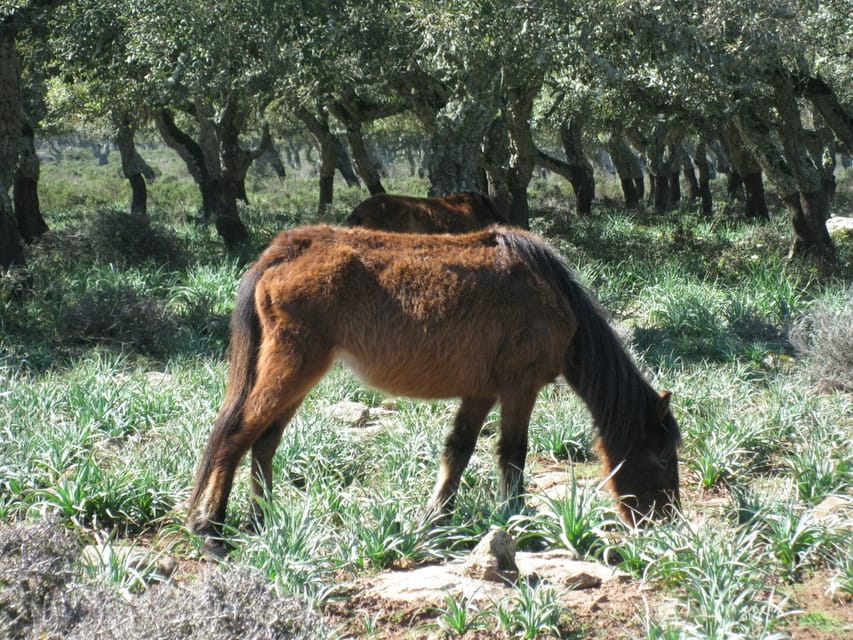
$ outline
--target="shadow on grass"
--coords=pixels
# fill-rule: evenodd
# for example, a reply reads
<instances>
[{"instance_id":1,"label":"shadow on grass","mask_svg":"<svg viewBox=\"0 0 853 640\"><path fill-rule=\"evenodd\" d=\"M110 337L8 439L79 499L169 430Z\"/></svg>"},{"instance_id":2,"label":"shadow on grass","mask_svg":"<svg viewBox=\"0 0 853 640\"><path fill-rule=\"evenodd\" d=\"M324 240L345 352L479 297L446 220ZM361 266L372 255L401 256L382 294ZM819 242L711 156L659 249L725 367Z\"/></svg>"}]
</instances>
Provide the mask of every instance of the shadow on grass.
<instances>
[{"instance_id":1,"label":"shadow on grass","mask_svg":"<svg viewBox=\"0 0 853 640\"><path fill-rule=\"evenodd\" d=\"M47 234L28 249L28 266L24 273L0 283L0 362L37 371L74 358L89 349L109 349L162 361L183 353L219 355L224 352L228 337L228 318L211 296L201 295L182 305L170 304L170 284L182 281L189 270L204 264L215 266L235 257L240 265L257 256L252 247L241 248L231 255L205 241L200 248L171 230L151 223L148 219L106 209L84 219L77 224Z\"/></svg>"}]
</instances>

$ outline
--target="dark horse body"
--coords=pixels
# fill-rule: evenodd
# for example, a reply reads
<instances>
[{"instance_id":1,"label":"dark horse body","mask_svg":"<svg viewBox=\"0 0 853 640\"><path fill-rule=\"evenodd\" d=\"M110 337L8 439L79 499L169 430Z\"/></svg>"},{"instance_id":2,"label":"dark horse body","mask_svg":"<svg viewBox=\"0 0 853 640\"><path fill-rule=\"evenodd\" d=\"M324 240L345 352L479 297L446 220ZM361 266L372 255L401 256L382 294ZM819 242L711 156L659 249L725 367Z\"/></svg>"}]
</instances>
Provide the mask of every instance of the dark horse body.
<instances>
[{"instance_id":1,"label":"dark horse body","mask_svg":"<svg viewBox=\"0 0 853 640\"><path fill-rule=\"evenodd\" d=\"M231 359L226 396L197 471L187 519L191 529L217 539L238 461L251 449L254 496L259 496L272 484L272 459L284 429L304 398L337 358L343 359L369 384L398 395L428 398L461 397L461 403L443 452L441 468L428 511L439 515L448 513L485 418L496 402L502 403L498 455L501 497L519 507L530 415L540 388L562 374L586 403L597 427L606 472L614 471L610 483L626 519L634 521L667 513L678 501L677 449L680 430L669 408L669 393L657 394L643 378L601 312L550 247L532 234L496 227L477 233L455 236L415 235L318 226L282 232L243 277L232 318Z\"/></svg>"},{"instance_id":2,"label":"dark horse body","mask_svg":"<svg viewBox=\"0 0 853 640\"><path fill-rule=\"evenodd\" d=\"M464 233L482 229L497 223L507 222L498 213L490 198L482 194L471 192L460 192L441 197L430 197L426 198L395 195L382 193L374 195L357 205L344 223L348 226L359 226L380 230L409 233Z\"/></svg>"}]
</instances>

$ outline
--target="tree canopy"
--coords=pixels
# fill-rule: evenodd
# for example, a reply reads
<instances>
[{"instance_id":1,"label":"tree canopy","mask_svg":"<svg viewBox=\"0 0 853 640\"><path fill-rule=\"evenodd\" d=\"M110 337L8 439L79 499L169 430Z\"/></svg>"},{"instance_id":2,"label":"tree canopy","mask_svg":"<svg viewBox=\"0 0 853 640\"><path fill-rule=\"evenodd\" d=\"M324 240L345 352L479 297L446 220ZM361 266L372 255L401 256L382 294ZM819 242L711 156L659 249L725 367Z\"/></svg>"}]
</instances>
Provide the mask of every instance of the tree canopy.
<instances>
[{"instance_id":1,"label":"tree canopy","mask_svg":"<svg viewBox=\"0 0 853 640\"><path fill-rule=\"evenodd\" d=\"M828 171L815 144L853 146L853 19L846 0L659 2L653 0L568 2L523 0L368 1L230 0L214 5L196 0L81 0L66 2L3 2L0 32L8 46L43 52L25 59L24 72L39 66L54 119L105 120L110 130L156 122L165 140L183 156L200 188L205 208L228 244L247 236L235 206L249 162L270 147L277 133L269 123L301 121L321 147L321 203L331 200L331 177L348 144L362 179L371 191L382 190L379 176L370 174L363 126L402 112L409 112L421 127L432 193L488 189L516 224L527 225L526 192L535 162L571 178L581 208L582 175L592 171L584 159L583 141L603 137L623 149L626 134L657 188L666 189L685 161L683 143L728 153L735 173L752 189L760 187L762 173L785 201L792 219L793 252L813 252L831 260L832 245L820 230L830 202L820 192ZM562 140L565 158L553 157L536 146L545 135ZM43 9L59 4L48 29L44 16ZM28 105L29 118L44 125L44 115Z\"/></svg>"}]
</instances>

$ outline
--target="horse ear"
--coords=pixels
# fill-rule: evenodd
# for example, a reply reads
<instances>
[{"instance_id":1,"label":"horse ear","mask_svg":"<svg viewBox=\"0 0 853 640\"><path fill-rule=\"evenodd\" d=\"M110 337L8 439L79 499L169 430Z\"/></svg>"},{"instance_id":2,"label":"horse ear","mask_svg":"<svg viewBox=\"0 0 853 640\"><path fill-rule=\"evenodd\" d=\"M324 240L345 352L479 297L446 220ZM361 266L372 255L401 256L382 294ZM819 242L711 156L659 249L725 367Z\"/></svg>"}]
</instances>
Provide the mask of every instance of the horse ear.
<instances>
[{"instance_id":1,"label":"horse ear","mask_svg":"<svg viewBox=\"0 0 853 640\"><path fill-rule=\"evenodd\" d=\"M670 405L671 391L667 390L660 393L660 399L658 403L657 411L658 417L658 421L662 421L670 409Z\"/></svg>"}]
</instances>

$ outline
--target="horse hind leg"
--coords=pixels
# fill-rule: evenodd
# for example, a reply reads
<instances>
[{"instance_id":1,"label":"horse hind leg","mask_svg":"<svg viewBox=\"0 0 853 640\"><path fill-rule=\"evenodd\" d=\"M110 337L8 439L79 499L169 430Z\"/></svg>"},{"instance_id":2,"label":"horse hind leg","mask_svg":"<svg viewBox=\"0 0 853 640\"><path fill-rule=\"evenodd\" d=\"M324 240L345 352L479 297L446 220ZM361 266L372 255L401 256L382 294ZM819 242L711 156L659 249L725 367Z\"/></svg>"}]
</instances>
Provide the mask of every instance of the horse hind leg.
<instances>
[{"instance_id":1,"label":"horse hind leg","mask_svg":"<svg viewBox=\"0 0 853 640\"><path fill-rule=\"evenodd\" d=\"M221 539L220 530L226 514L228 499L239 462L251 447L260 455L252 466L260 469L263 482L271 481L271 461L283 430L307 393L319 380L332 363L331 349L309 348L311 342L303 339L303 344L297 345L292 341L262 342L258 360L256 379L245 400L221 412L212 432L199 468L187 521L192 530L207 536L211 553L221 556Z\"/></svg>"},{"instance_id":2,"label":"horse hind leg","mask_svg":"<svg viewBox=\"0 0 853 640\"><path fill-rule=\"evenodd\" d=\"M302 400L301 398L292 406L252 444L252 471L251 475L252 491L250 522L254 530L259 531L263 528L264 520L264 514L261 504L261 500L270 497L273 486L273 458L281 440L284 429L291 420Z\"/></svg>"},{"instance_id":3,"label":"horse hind leg","mask_svg":"<svg viewBox=\"0 0 853 640\"><path fill-rule=\"evenodd\" d=\"M495 402L495 398L464 398L455 416L452 430L446 438L438 476L433 494L428 504L425 516L427 522L447 517L452 509L454 500L459 486L462 474L468 463L475 447L482 425Z\"/></svg>"},{"instance_id":4,"label":"horse hind leg","mask_svg":"<svg viewBox=\"0 0 853 640\"><path fill-rule=\"evenodd\" d=\"M523 474L525 465L528 443L528 430L530 418L538 391L521 393L517 391L507 397L501 396L501 417L500 436L498 444L498 461L500 477L499 492L499 500L505 504L510 513L519 513L523 505L522 495L524 488Z\"/></svg>"}]
</instances>

